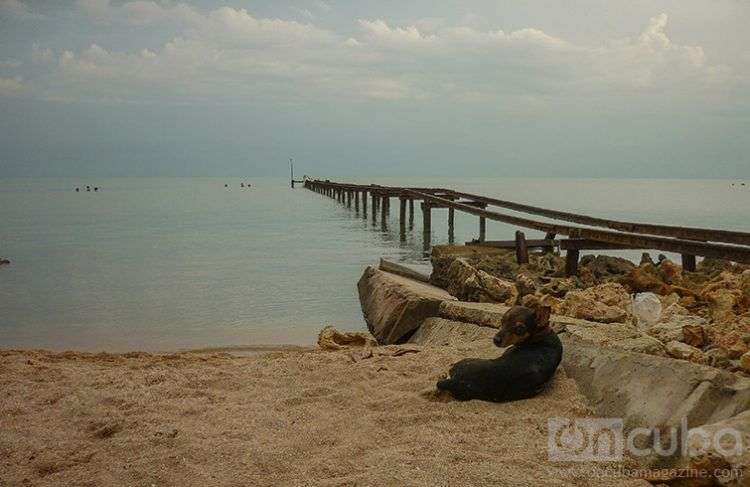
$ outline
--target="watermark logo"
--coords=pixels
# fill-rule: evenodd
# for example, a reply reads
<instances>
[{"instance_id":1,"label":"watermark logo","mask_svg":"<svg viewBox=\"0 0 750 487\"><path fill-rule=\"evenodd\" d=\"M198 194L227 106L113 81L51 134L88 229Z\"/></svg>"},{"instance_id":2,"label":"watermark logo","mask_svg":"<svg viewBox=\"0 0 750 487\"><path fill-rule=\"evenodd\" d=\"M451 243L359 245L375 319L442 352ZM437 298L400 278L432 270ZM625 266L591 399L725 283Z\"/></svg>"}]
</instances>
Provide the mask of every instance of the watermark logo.
<instances>
[{"instance_id":1,"label":"watermark logo","mask_svg":"<svg viewBox=\"0 0 750 487\"><path fill-rule=\"evenodd\" d=\"M551 461L569 462L574 461L595 461L604 462L621 461L623 457L623 420L619 418L549 418L548 423L548 454Z\"/></svg>"},{"instance_id":2,"label":"watermark logo","mask_svg":"<svg viewBox=\"0 0 750 487\"><path fill-rule=\"evenodd\" d=\"M623 460L625 454L631 457L641 457L652 456L671 457L679 454L684 457L695 456L712 451L725 457L739 455L745 451L743 437L740 431L729 427L713 430L702 428L689 429L685 418L676 426L653 428L634 428L625 433L623 418L549 418L548 423L548 455L550 461L567 462L618 462Z\"/></svg>"}]
</instances>

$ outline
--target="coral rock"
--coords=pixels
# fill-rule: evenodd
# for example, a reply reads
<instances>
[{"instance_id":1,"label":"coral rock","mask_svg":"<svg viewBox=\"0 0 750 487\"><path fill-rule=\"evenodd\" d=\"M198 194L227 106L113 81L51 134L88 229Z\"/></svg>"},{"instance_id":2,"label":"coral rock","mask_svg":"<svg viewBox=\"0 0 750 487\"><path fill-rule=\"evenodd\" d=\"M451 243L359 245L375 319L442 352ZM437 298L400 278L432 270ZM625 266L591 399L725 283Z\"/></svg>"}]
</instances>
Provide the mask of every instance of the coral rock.
<instances>
[{"instance_id":1,"label":"coral rock","mask_svg":"<svg viewBox=\"0 0 750 487\"><path fill-rule=\"evenodd\" d=\"M695 363L706 364L708 363L708 358L702 351L685 343L675 341L671 341L666 344L667 353L671 356L678 359L687 360Z\"/></svg>"},{"instance_id":2,"label":"coral rock","mask_svg":"<svg viewBox=\"0 0 750 487\"><path fill-rule=\"evenodd\" d=\"M558 310L553 305L553 311L577 318L605 323L622 322L628 318L628 310L632 304L630 296L621 285L614 283L608 283L582 290L568 292Z\"/></svg>"}]
</instances>

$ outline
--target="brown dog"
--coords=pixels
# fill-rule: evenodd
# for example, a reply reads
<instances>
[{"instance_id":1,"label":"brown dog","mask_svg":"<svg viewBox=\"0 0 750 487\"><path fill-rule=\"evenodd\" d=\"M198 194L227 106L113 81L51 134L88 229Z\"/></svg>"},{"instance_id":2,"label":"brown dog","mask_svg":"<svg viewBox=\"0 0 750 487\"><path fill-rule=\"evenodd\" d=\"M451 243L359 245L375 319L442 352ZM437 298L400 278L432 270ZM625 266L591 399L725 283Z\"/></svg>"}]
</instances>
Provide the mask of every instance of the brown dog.
<instances>
[{"instance_id":1,"label":"brown dog","mask_svg":"<svg viewBox=\"0 0 750 487\"><path fill-rule=\"evenodd\" d=\"M448 378L438 381L436 388L450 392L453 397L460 400L477 399L496 402L511 401L533 397L539 393L553 376L562 358L562 345L559 339L549 326L550 307L541 307L537 311L521 306L514 306L503 316L500 329L493 340L497 347L514 346L496 359L465 359L458 362L451 367Z\"/></svg>"}]
</instances>

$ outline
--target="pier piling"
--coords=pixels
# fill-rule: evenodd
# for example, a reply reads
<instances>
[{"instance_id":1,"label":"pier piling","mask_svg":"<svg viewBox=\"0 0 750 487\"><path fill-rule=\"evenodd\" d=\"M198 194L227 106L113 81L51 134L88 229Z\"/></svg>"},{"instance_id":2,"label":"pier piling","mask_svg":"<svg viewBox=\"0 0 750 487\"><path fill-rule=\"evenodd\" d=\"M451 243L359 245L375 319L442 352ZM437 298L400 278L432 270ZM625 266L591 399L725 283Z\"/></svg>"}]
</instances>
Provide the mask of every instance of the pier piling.
<instances>
[{"instance_id":1,"label":"pier piling","mask_svg":"<svg viewBox=\"0 0 750 487\"><path fill-rule=\"evenodd\" d=\"M573 276L577 274L579 257L579 249L568 249L566 253L566 263L565 272L566 276Z\"/></svg>"},{"instance_id":2,"label":"pier piling","mask_svg":"<svg viewBox=\"0 0 750 487\"><path fill-rule=\"evenodd\" d=\"M449 241L453 239L455 228L455 210L479 217L479 239L473 243L511 249L515 247L519 263L528 262L528 247L544 252L551 252L557 249L566 251L566 275L576 275L581 250L651 249L681 254L684 271L695 270L697 256L750 264L750 232L654 224L612 220L523 204L444 188L400 187L373 185L343 184L327 180L305 178L299 182L306 188L334 199L350 208L352 196L358 212L360 196L363 210L363 217L367 219L368 195L372 199L370 212L374 223L380 208L383 226L387 225L391 197L399 197L399 224L403 235L406 219L406 206L408 200L409 228L413 228L414 200L420 200L423 216L424 245L426 251L431 243L431 208L448 208ZM516 240L487 242L486 237L486 219L513 226L546 233L544 239L527 240L522 232L516 232ZM488 210L488 206L504 208L516 212L544 217L545 221L535 220L528 217Z\"/></svg>"},{"instance_id":3,"label":"pier piling","mask_svg":"<svg viewBox=\"0 0 750 487\"><path fill-rule=\"evenodd\" d=\"M431 205L427 202L422 202L421 207L423 214L423 234L427 235L431 234Z\"/></svg>"},{"instance_id":4,"label":"pier piling","mask_svg":"<svg viewBox=\"0 0 750 487\"><path fill-rule=\"evenodd\" d=\"M682 265L684 270L690 272L695 272L696 268L696 256L689 254L681 254Z\"/></svg>"},{"instance_id":5,"label":"pier piling","mask_svg":"<svg viewBox=\"0 0 750 487\"><path fill-rule=\"evenodd\" d=\"M406 212L407 200L403 197L399 197L399 221L400 229L401 233L404 233L406 228Z\"/></svg>"},{"instance_id":6,"label":"pier piling","mask_svg":"<svg viewBox=\"0 0 750 487\"><path fill-rule=\"evenodd\" d=\"M515 231L516 251L516 258L518 264L525 264L529 262L528 249L526 240L525 235L522 231Z\"/></svg>"}]
</instances>

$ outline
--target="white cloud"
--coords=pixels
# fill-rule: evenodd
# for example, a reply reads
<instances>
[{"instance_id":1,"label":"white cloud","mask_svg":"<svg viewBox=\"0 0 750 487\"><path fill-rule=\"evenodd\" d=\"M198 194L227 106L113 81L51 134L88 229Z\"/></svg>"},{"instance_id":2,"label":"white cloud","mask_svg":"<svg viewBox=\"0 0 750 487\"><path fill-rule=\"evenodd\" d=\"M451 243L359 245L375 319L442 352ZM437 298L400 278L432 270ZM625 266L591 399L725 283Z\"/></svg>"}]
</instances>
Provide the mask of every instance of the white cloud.
<instances>
[{"instance_id":1,"label":"white cloud","mask_svg":"<svg viewBox=\"0 0 750 487\"><path fill-rule=\"evenodd\" d=\"M21 78L6 78L0 77L0 96L6 97L17 96L27 90Z\"/></svg>"},{"instance_id":2,"label":"white cloud","mask_svg":"<svg viewBox=\"0 0 750 487\"><path fill-rule=\"evenodd\" d=\"M451 99L462 102L508 99L523 100L557 97L565 99L585 93L630 90L668 89L687 93L730 80L729 68L712 65L701 47L677 44L667 36L667 15L654 16L634 38L611 40L597 46L579 45L533 27L511 31L478 29L464 25L448 26L441 19L424 19L412 25L392 26L383 20L359 20L359 34L344 36L309 23L257 17L244 9L224 7L202 12L178 3L160 4L143 0L114 5L105 0L78 0L79 5L93 20L118 21L146 25L170 22L180 26L181 34L157 48L142 47L129 52L107 50L94 42L80 52L64 51L54 64L52 51L35 45L31 57L38 63L47 62L50 70L27 81L37 92L73 98L124 99L235 100L276 99L285 101L354 98L385 100L406 99Z\"/></svg>"},{"instance_id":3,"label":"white cloud","mask_svg":"<svg viewBox=\"0 0 750 487\"><path fill-rule=\"evenodd\" d=\"M412 26L391 28L385 21L379 19L373 21L363 20L359 20L360 25L368 35L369 39L374 42L383 44L394 47L399 47L417 45L423 45L436 42L438 39L436 36L423 34L416 26Z\"/></svg>"},{"instance_id":4,"label":"white cloud","mask_svg":"<svg viewBox=\"0 0 750 487\"><path fill-rule=\"evenodd\" d=\"M153 1L139 0L126 2L115 6L108 0L77 0L76 3L79 9L95 21L104 22L118 22L139 25L146 25L161 22L174 22L190 24L200 21L201 15L191 7L182 3L173 4L169 3L162 4Z\"/></svg>"},{"instance_id":5,"label":"white cloud","mask_svg":"<svg viewBox=\"0 0 750 487\"><path fill-rule=\"evenodd\" d=\"M0 68L8 68L12 69L20 67L22 64L21 62L14 59L6 59L8 60L4 60L0 61Z\"/></svg>"},{"instance_id":6,"label":"white cloud","mask_svg":"<svg viewBox=\"0 0 750 487\"><path fill-rule=\"evenodd\" d=\"M0 18L5 17L16 19L34 19L43 17L39 13L32 11L28 5L18 0L0 0Z\"/></svg>"},{"instance_id":7,"label":"white cloud","mask_svg":"<svg viewBox=\"0 0 750 487\"><path fill-rule=\"evenodd\" d=\"M591 57L599 78L610 83L642 89L656 86L661 83L671 84L681 81L689 81L694 85L699 84L704 85L724 81L730 76L726 67L708 65L704 51L700 46L693 46L676 44L668 37L665 30L668 22L667 14L660 14L650 19L644 31L635 39L628 38L613 41L600 48L591 50Z\"/></svg>"}]
</instances>

